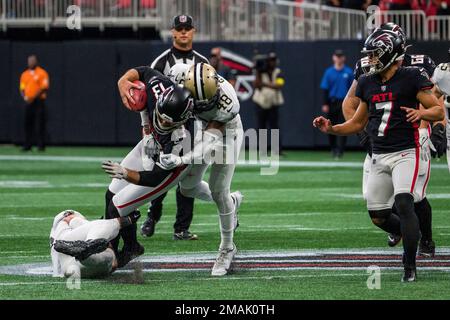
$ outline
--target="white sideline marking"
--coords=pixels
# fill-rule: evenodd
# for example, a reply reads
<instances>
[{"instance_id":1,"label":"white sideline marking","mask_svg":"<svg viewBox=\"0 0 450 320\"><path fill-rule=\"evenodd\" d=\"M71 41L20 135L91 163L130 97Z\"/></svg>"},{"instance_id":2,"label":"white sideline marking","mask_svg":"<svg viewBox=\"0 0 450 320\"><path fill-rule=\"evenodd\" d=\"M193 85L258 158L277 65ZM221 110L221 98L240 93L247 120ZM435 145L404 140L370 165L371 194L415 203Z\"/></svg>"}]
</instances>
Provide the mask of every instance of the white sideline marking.
<instances>
[{"instance_id":1,"label":"white sideline marking","mask_svg":"<svg viewBox=\"0 0 450 320\"><path fill-rule=\"evenodd\" d=\"M123 158L113 157L101 157L79 156L47 156L15 155L0 155L0 160L19 161L51 161L74 162L92 162L99 163L107 159L114 161L121 161ZM290 161L282 160L278 162L280 167L303 167L326 168L362 168L363 164L363 161L359 162L345 162L323 161ZM270 161L265 160L261 161L238 161L238 165L250 167L259 166L268 166L274 163ZM449 170L447 164L438 164L432 163L432 168Z\"/></svg>"}]
</instances>

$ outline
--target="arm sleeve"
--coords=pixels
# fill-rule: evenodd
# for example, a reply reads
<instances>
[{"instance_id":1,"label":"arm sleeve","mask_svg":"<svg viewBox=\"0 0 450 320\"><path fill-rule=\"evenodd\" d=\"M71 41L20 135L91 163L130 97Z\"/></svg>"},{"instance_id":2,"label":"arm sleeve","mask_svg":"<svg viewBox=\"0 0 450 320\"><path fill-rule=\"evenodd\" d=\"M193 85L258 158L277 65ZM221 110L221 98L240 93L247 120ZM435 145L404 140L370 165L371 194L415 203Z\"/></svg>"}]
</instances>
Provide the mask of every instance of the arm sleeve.
<instances>
[{"instance_id":1,"label":"arm sleeve","mask_svg":"<svg viewBox=\"0 0 450 320\"><path fill-rule=\"evenodd\" d=\"M150 171L140 171L139 174L139 180L138 185L150 187L155 187L161 184L173 170L165 170L155 165L153 169Z\"/></svg>"}]
</instances>

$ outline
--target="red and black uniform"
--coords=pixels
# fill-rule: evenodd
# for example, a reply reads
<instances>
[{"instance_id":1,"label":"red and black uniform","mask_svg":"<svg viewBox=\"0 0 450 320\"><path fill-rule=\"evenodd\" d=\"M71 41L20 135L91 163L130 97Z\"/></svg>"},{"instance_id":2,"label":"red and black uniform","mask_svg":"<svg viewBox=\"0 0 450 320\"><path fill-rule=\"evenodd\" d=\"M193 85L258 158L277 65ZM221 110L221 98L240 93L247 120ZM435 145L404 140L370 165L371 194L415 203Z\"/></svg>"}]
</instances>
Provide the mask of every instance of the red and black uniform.
<instances>
[{"instance_id":1,"label":"red and black uniform","mask_svg":"<svg viewBox=\"0 0 450 320\"><path fill-rule=\"evenodd\" d=\"M419 135L418 132L419 122L411 123L406 121L406 112L399 107L419 108L419 104L416 98L417 93L421 90L431 89L433 85L427 73L423 68L409 67L400 67L391 79L383 83L378 74L359 77L356 96L368 104L369 120L366 129L372 140L373 146L373 153L380 154L389 153L417 147Z\"/></svg>"}]
</instances>

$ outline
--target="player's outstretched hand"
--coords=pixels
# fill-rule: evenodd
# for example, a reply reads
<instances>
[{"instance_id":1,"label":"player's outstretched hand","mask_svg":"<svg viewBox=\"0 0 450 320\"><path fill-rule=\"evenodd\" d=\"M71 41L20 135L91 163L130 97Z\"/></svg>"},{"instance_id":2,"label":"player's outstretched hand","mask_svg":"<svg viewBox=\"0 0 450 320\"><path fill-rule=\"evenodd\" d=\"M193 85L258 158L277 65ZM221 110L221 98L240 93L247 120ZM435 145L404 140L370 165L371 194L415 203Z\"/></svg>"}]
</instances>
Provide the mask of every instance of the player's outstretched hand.
<instances>
[{"instance_id":1,"label":"player's outstretched hand","mask_svg":"<svg viewBox=\"0 0 450 320\"><path fill-rule=\"evenodd\" d=\"M406 111L406 120L409 122L413 122L420 121L422 117L422 114L420 109L415 109L402 106L401 109L405 111Z\"/></svg>"},{"instance_id":2,"label":"player's outstretched hand","mask_svg":"<svg viewBox=\"0 0 450 320\"><path fill-rule=\"evenodd\" d=\"M137 84L131 82L124 78L121 78L118 82L118 87L120 95L120 96L125 107L130 110L134 110L130 107L130 102L134 104L135 102L132 97L130 93L130 89L133 88L140 89L141 87Z\"/></svg>"},{"instance_id":3,"label":"player's outstretched hand","mask_svg":"<svg viewBox=\"0 0 450 320\"><path fill-rule=\"evenodd\" d=\"M182 162L181 157L178 156L170 153L171 154L165 154L161 153L159 158L159 162L157 162L157 165L161 168L165 170L171 170L182 165Z\"/></svg>"},{"instance_id":4,"label":"player's outstretched hand","mask_svg":"<svg viewBox=\"0 0 450 320\"><path fill-rule=\"evenodd\" d=\"M107 174L109 174L111 178L122 179L126 179L128 175L128 174L127 170L118 163L113 162L109 160L102 162L102 168L104 169Z\"/></svg>"},{"instance_id":5,"label":"player's outstretched hand","mask_svg":"<svg viewBox=\"0 0 450 320\"><path fill-rule=\"evenodd\" d=\"M317 128L321 131L325 133L331 133L332 131L332 124L330 120L322 116L319 116L313 120L313 126Z\"/></svg>"}]
</instances>

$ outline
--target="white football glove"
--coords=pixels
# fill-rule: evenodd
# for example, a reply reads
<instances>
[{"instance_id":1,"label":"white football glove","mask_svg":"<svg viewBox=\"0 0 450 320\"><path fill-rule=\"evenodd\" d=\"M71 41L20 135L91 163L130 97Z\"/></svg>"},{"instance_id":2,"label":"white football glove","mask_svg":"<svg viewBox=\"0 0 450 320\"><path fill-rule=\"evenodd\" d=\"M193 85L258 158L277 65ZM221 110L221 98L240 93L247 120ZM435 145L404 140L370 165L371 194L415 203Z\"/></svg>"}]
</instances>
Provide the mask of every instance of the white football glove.
<instances>
[{"instance_id":1,"label":"white football glove","mask_svg":"<svg viewBox=\"0 0 450 320\"><path fill-rule=\"evenodd\" d=\"M429 136L428 129L424 128L420 129L419 130L419 143L421 148L420 153L421 160L426 162L431 159L431 150L436 151L434 145L433 145Z\"/></svg>"},{"instance_id":2,"label":"white football glove","mask_svg":"<svg viewBox=\"0 0 450 320\"><path fill-rule=\"evenodd\" d=\"M121 179L125 179L129 176L127 170L118 163L113 162L109 160L106 161L102 162L102 167L105 171L106 173L110 175L111 178Z\"/></svg>"},{"instance_id":3,"label":"white football glove","mask_svg":"<svg viewBox=\"0 0 450 320\"><path fill-rule=\"evenodd\" d=\"M159 162L157 164L159 167L165 170L171 170L182 165L182 161L181 157L173 154L172 153L166 154L161 153L159 158Z\"/></svg>"},{"instance_id":4,"label":"white football glove","mask_svg":"<svg viewBox=\"0 0 450 320\"><path fill-rule=\"evenodd\" d=\"M141 154L142 164L145 171L149 171L153 170L154 165L153 156L158 153L157 152L158 150L157 145L152 134L146 135L144 134L142 141L142 149Z\"/></svg>"}]
</instances>

